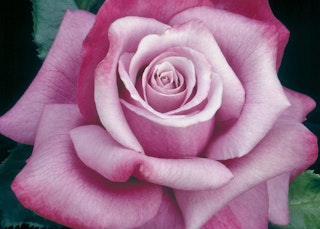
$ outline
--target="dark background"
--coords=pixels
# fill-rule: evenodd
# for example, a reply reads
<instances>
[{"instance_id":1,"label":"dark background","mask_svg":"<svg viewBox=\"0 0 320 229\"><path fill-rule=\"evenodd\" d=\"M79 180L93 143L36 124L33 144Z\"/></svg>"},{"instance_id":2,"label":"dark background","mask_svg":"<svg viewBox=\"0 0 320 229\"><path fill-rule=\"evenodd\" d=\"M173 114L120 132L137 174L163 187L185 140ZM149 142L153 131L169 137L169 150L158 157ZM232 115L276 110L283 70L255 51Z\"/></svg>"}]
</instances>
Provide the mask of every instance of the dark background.
<instances>
[{"instance_id":1,"label":"dark background","mask_svg":"<svg viewBox=\"0 0 320 229\"><path fill-rule=\"evenodd\" d=\"M308 95L315 99L319 105L308 117L308 121L305 123L319 138L320 132L320 34L320 11L319 0L269 0L270 4L275 14L287 27L291 33L290 38L279 73L279 77L283 85ZM24 92L36 74L41 65L41 61L37 58L36 47L32 40L33 23L32 20L32 7L31 0L9 0L1 2L1 16L0 51L1 56L0 63L0 116L11 107Z\"/></svg>"}]
</instances>

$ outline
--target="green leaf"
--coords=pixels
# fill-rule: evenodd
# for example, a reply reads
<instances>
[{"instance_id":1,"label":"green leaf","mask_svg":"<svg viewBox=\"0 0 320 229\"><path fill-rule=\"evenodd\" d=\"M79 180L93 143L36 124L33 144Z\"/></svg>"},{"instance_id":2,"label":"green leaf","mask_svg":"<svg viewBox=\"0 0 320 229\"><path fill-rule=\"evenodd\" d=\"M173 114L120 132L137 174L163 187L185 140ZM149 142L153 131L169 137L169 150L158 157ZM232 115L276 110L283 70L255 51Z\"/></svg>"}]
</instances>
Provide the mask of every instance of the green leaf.
<instances>
[{"instance_id":1,"label":"green leaf","mask_svg":"<svg viewBox=\"0 0 320 229\"><path fill-rule=\"evenodd\" d=\"M305 172L299 176L290 184L289 193L290 224L287 226L279 226L270 224L269 227L271 229L320 229L320 175L316 174L309 170Z\"/></svg>"},{"instance_id":2,"label":"green leaf","mask_svg":"<svg viewBox=\"0 0 320 229\"><path fill-rule=\"evenodd\" d=\"M97 12L101 6L103 4L104 0L74 0L79 8L80 9L86 10L93 13L97 13Z\"/></svg>"},{"instance_id":3,"label":"green leaf","mask_svg":"<svg viewBox=\"0 0 320 229\"><path fill-rule=\"evenodd\" d=\"M58 228L64 227L53 222L47 220L37 215L31 211L23 207L17 199L11 189L10 186L15 176L18 174L25 164L26 159L30 156L32 150L31 146L22 145L18 145L17 147L9 152L9 156L0 164L0 188L1 192L0 199L0 228L14 227L20 227L26 224L30 227Z\"/></svg>"},{"instance_id":4,"label":"green leaf","mask_svg":"<svg viewBox=\"0 0 320 229\"><path fill-rule=\"evenodd\" d=\"M41 0L32 0L33 6L33 20L34 24L33 31L34 41L38 48L38 56L42 61L45 58L55 38L63 17L67 9L72 10L79 9L86 10L93 13L97 13L102 4L103 4L104 0Z\"/></svg>"},{"instance_id":5,"label":"green leaf","mask_svg":"<svg viewBox=\"0 0 320 229\"><path fill-rule=\"evenodd\" d=\"M74 0L32 0L33 6L33 18L34 26L33 31L34 41L38 47L37 52L38 50L38 57L43 60L46 56L55 38L62 19L67 9L73 10L78 8Z\"/></svg>"}]
</instances>

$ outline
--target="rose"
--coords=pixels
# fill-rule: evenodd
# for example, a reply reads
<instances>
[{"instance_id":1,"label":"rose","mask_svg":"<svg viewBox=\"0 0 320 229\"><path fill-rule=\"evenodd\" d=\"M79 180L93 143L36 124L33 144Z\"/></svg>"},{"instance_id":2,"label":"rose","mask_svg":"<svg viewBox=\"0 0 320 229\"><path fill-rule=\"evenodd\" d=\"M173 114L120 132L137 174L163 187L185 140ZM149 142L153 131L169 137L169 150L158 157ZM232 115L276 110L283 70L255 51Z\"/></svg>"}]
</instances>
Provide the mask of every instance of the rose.
<instances>
[{"instance_id":1,"label":"rose","mask_svg":"<svg viewBox=\"0 0 320 229\"><path fill-rule=\"evenodd\" d=\"M26 166L11 185L17 196L25 206L48 218L72 227L113 228L135 227L150 228L197 228L203 225L207 228L266 228L268 219L275 223L283 224L288 222L287 199L288 181L314 161L316 154L315 137L300 124L315 104L307 97L281 87L275 74L287 39L287 31L272 15L266 1L242 2L225 1L221 3L217 1L199 3L195 1L179 2L136 3L132 1L108 1L101 9L93 26L94 16L81 11L67 12L55 42L37 77L23 97L14 108L0 119L0 128L2 133L22 143L35 144L34 151ZM87 35L82 51L81 42ZM164 97L171 100L163 104Z\"/></svg>"},{"instance_id":2,"label":"rose","mask_svg":"<svg viewBox=\"0 0 320 229\"><path fill-rule=\"evenodd\" d=\"M81 11L67 12L55 41L37 77L15 107L0 119L0 132L21 143L34 144L34 150L25 167L16 178L12 187L22 204L43 216L70 227L111 228L228 228L266 228L268 220L278 224L288 223L287 194L289 181L315 161L317 149L315 138L301 123L315 104L310 98L282 87L276 76L288 35L287 30L274 18L266 1L155 1L117 1L109 0L102 6L97 16Z\"/></svg>"}]
</instances>

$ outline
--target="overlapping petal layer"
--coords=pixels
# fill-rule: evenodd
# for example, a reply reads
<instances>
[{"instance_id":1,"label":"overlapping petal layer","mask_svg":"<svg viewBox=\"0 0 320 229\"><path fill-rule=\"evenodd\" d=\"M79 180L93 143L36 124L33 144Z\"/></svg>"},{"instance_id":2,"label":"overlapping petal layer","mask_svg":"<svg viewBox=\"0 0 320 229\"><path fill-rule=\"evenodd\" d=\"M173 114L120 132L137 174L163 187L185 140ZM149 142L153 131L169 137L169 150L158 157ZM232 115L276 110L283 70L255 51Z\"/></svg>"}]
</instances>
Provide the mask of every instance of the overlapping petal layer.
<instances>
[{"instance_id":1,"label":"overlapping petal layer","mask_svg":"<svg viewBox=\"0 0 320 229\"><path fill-rule=\"evenodd\" d=\"M107 180L83 164L79 159L73 147L69 131L78 126L86 124L76 105L49 105L44 110L37 134L34 150L32 155L27 164L15 179L12 185L12 188L20 201L24 206L47 218L67 226L74 228L125 228L136 227L144 224L153 218L157 213L162 201L162 187L139 181L129 181L125 183L114 183Z\"/></svg>"},{"instance_id":2,"label":"overlapping petal layer","mask_svg":"<svg viewBox=\"0 0 320 229\"><path fill-rule=\"evenodd\" d=\"M234 178L226 185L218 189L210 191L195 192L175 190L175 195L181 210L182 210L187 228L197 228L206 222L224 206L235 197L257 185L283 173L287 172L291 172L298 168L304 168L314 162L317 156L317 144L316 137L306 128L302 124L289 120L279 120L276 124L263 140L246 156L236 159L229 160L225 163L234 175ZM279 158L288 158L288 160L279 160Z\"/></svg>"},{"instance_id":3,"label":"overlapping petal layer","mask_svg":"<svg viewBox=\"0 0 320 229\"><path fill-rule=\"evenodd\" d=\"M80 72L77 94L77 103L78 103L82 114L89 120L95 121L99 119L94 102L94 74L96 67L102 60L105 56L110 48L110 43L108 40L108 27L117 19L128 16L136 16L149 18L153 18L161 22L166 23L177 13L188 8L200 5L213 6L212 2L209 0L192 0L186 1L182 0L174 1L169 0L155 1L143 1L142 5L140 0L110 0L102 5L97 15L97 19L90 33L84 42L83 59ZM139 30L140 26L134 27ZM155 10L149 10L151 9L157 9ZM121 37L122 40L125 37Z\"/></svg>"},{"instance_id":4,"label":"overlapping petal layer","mask_svg":"<svg viewBox=\"0 0 320 229\"><path fill-rule=\"evenodd\" d=\"M268 196L267 189L265 183L261 183L263 184L258 185L244 193L240 195L231 201L222 209L209 220L201 229L264 229L268 229Z\"/></svg>"},{"instance_id":5,"label":"overlapping petal layer","mask_svg":"<svg viewBox=\"0 0 320 229\"><path fill-rule=\"evenodd\" d=\"M126 147L142 153L143 150L130 128L123 113L120 102L117 83L117 67L120 56L124 51L129 52L134 51L143 37L150 33L163 33L169 26L156 21L153 19L149 19L134 17L130 17L126 19L118 20L112 24L109 30L109 40L111 45L108 54L102 62L98 66L95 72L95 79L94 98L100 120L110 135L118 142ZM128 21L130 21L130 26L128 26ZM87 98L86 101L90 101Z\"/></svg>"},{"instance_id":6,"label":"overlapping petal layer","mask_svg":"<svg viewBox=\"0 0 320 229\"><path fill-rule=\"evenodd\" d=\"M130 179L132 175L140 179L156 184L170 187L175 189L190 190L203 190L212 189L223 186L230 181L232 175L228 169L221 163L210 159L200 158L176 159L164 159L146 156L140 153L124 148L115 141L112 138L102 127L93 125L82 126L72 130L71 135L76 151L79 157L87 166L101 174L109 180L116 182L124 182Z\"/></svg>"},{"instance_id":7,"label":"overlapping petal layer","mask_svg":"<svg viewBox=\"0 0 320 229\"><path fill-rule=\"evenodd\" d=\"M245 90L246 99L240 117L230 128L226 129L221 128L208 146L207 155L216 159L228 159L242 156L250 152L253 148L265 135L269 131L283 111L290 105L284 93L281 85L278 79L276 69L276 57L278 49L278 35L276 27L238 15L235 15L225 11L204 7L197 7L182 12L173 17L170 23L171 25L180 24L196 18L204 22L207 26L214 36L223 54L241 82ZM232 90L232 87L223 86L227 90ZM241 144L237 139L241 136ZM226 105L222 103L221 110ZM276 98L271 96L276 94Z\"/></svg>"}]
</instances>

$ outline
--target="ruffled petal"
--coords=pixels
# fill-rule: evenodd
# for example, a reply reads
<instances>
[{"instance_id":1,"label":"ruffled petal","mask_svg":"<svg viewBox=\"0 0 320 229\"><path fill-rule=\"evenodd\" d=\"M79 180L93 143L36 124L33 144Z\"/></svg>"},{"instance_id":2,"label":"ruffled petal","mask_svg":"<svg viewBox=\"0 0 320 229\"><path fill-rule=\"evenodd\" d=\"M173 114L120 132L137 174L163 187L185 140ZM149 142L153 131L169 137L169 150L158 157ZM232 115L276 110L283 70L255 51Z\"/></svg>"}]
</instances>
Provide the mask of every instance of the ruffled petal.
<instances>
[{"instance_id":1,"label":"ruffled petal","mask_svg":"<svg viewBox=\"0 0 320 229\"><path fill-rule=\"evenodd\" d=\"M290 105L278 79L276 69L276 58L278 43L278 36L276 27L238 15L221 10L213 9L206 7L197 7L182 12L173 18L170 24L180 24L195 18L203 21L211 31L229 64L235 72L240 80L245 90L246 98L240 117L230 128L226 129L221 128L208 146L207 155L213 158L220 160L243 156L252 150L261 140L272 127L280 115ZM241 137L241 143L237 140Z\"/></svg>"},{"instance_id":2,"label":"ruffled petal","mask_svg":"<svg viewBox=\"0 0 320 229\"><path fill-rule=\"evenodd\" d=\"M308 129L301 124L291 121L280 120L262 141L255 147L253 151L241 158L226 161L225 164L231 171L235 177L226 185L216 190L195 192L175 190L175 195L178 203L182 211L187 227L193 228L197 228L206 222L224 206L235 197L257 185L283 173L299 170L313 164L317 156L317 139Z\"/></svg>"},{"instance_id":3,"label":"ruffled petal","mask_svg":"<svg viewBox=\"0 0 320 229\"><path fill-rule=\"evenodd\" d=\"M202 228L203 229L263 229L268 229L268 197L267 188L265 182L255 187L242 194L231 201L222 209L209 220Z\"/></svg>"},{"instance_id":4,"label":"ruffled petal","mask_svg":"<svg viewBox=\"0 0 320 229\"><path fill-rule=\"evenodd\" d=\"M117 182L123 182L129 180L132 175L140 179L153 183L177 189L188 190L203 190L215 188L222 186L229 182L232 176L229 170L221 163L213 160L202 158L176 159L165 159L149 157L137 152L124 148L115 141L112 138L102 127L93 125L77 127L71 131L71 137L77 153L79 157L87 166L101 174L109 180Z\"/></svg>"},{"instance_id":5,"label":"ruffled petal","mask_svg":"<svg viewBox=\"0 0 320 229\"><path fill-rule=\"evenodd\" d=\"M112 183L85 166L78 158L75 152L69 135L69 131L74 128L85 123L76 106L77 105L51 105L46 107L43 113L39 128L33 153L27 164L14 180L12 188L20 201L24 206L49 219L72 228L125 228L141 226L153 218L157 213L162 200L162 189L161 187L137 181L131 181L124 183Z\"/></svg>"},{"instance_id":6,"label":"ruffled petal","mask_svg":"<svg viewBox=\"0 0 320 229\"><path fill-rule=\"evenodd\" d=\"M0 118L0 133L18 142L26 144L33 144L35 137L37 128L41 114L45 105L52 103L75 103L75 97L77 80L79 72L82 46L82 42L94 22L95 16L85 11L67 11L62 22L55 40L40 70L35 79L25 93L13 108L7 113Z\"/></svg>"},{"instance_id":7,"label":"ruffled petal","mask_svg":"<svg viewBox=\"0 0 320 229\"><path fill-rule=\"evenodd\" d=\"M269 219L272 223L280 225L287 225L289 222L289 215L288 200L289 190L288 192L289 187L290 173L285 173L271 179L267 181L268 194L269 198Z\"/></svg>"},{"instance_id":8,"label":"ruffled petal","mask_svg":"<svg viewBox=\"0 0 320 229\"><path fill-rule=\"evenodd\" d=\"M94 73L97 65L100 63L107 53L110 44L108 41L108 28L110 27L111 23L120 18L127 16L136 16L149 18L153 18L164 23L168 22L172 16L179 12L188 8L200 5L212 6L212 2L209 0L187 0L189 1L180 0L144 1L142 5L140 0L126 0L122 1L114 0L109 0L102 5L97 15L96 23L95 24L84 42L84 48L77 92L77 103L78 103L82 114L89 120L96 121L98 118L94 101ZM141 25L139 25L134 29L139 29ZM121 37L122 40L125 37Z\"/></svg>"}]
</instances>

